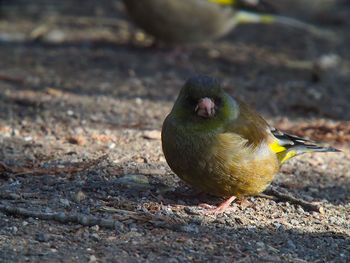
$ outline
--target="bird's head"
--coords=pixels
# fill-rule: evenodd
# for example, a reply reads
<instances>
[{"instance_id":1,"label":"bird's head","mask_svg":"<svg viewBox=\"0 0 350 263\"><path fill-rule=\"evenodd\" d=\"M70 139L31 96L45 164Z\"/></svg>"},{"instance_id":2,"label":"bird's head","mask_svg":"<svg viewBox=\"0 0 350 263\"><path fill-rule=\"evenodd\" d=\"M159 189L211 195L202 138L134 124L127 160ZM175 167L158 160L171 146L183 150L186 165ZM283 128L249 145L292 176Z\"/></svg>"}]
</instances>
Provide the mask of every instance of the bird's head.
<instances>
[{"instance_id":1,"label":"bird's head","mask_svg":"<svg viewBox=\"0 0 350 263\"><path fill-rule=\"evenodd\" d=\"M189 79L182 88L171 113L176 122L189 128L195 130L202 130L203 132L221 127L236 115L235 112L235 106L236 102L222 89L221 84L218 80L212 77L201 75L196 75Z\"/></svg>"}]
</instances>

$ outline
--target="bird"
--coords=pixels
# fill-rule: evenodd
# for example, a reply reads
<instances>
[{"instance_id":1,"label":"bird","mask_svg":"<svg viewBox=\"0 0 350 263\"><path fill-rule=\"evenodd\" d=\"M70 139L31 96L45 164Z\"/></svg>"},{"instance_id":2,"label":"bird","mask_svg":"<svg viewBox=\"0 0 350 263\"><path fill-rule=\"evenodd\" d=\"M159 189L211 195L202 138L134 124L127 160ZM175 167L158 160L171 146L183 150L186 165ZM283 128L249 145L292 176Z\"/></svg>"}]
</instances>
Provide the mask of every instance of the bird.
<instances>
[{"instance_id":1,"label":"bird","mask_svg":"<svg viewBox=\"0 0 350 263\"><path fill-rule=\"evenodd\" d=\"M264 23L268 24L275 23L287 25L297 29L301 29L321 37L330 38L333 34L328 31L319 29L314 26L292 18L271 14L252 12L254 10L259 12L267 10L274 10L271 5L263 4L262 0L162 0L123 0L124 4L129 15L135 24L154 37L159 41L169 44L184 44L195 43L214 40L226 35L239 24L246 23Z\"/></svg>"},{"instance_id":2,"label":"bird","mask_svg":"<svg viewBox=\"0 0 350 263\"><path fill-rule=\"evenodd\" d=\"M161 133L162 148L166 161L174 173L188 184L204 192L223 197L230 197L219 206L206 212L211 213L223 213L235 199L258 194L264 191L273 180L279 169L280 165L289 159L300 154L311 152L335 152L339 151L330 147L323 147L312 142L283 132L271 126L252 108L240 100L231 96L223 90L221 83L216 78L204 75L195 75L187 80L180 92L169 115L164 120Z\"/></svg>"}]
</instances>

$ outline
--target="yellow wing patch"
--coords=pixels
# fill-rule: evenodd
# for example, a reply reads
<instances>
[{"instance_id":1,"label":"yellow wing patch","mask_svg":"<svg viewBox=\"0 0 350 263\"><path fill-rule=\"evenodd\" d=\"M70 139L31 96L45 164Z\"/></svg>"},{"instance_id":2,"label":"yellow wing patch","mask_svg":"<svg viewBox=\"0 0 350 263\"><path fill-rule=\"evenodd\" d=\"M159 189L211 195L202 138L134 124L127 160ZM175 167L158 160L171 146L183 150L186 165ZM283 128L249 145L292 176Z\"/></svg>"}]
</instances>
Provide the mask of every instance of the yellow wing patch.
<instances>
[{"instance_id":1,"label":"yellow wing patch","mask_svg":"<svg viewBox=\"0 0 350 263\"><path fill-rule=\"evenodd\" d=\"M275 140L275 142L269 145L271 150L272 151L276 154L278 159L280 163L282 163L296 155L298 153L295 151L291 151L287 152L287 148L283 146L279 145L277 140Z\"/></svg>"},{"instance_id":2,"label":"yellow wing patch","mask_svg":"<svg viewBox=\"0 0 350 263\"><path fill-rule=\"evenodd\" d=\"M223 5L233 5L235 2L235 0L208 0L211 2L217 3Z\"/></svg>"},{"instance_id":3,"label":"yellow wing patch","mask_svg":"<svg viewBox=\"0 0 350 263\"><path fill-rule=\"evenodd\" d=\"M289 151L283 158L281 161L281 163L282 163L287 160L295 156L297 153L296 151Z\"/></svg>"},{"instance_id":4,"label":"yellow wing patch","mask_svg":"<svg viewBox=\"0 0 350 263\"><path fill-rule=\"evenodd\" d=\"M278 153L283 152L287 150L286 148L280 145L279 145L277 140L275 140L275 142L269 145L272 151L277 154Z\"/></svg>"}]
</instances>

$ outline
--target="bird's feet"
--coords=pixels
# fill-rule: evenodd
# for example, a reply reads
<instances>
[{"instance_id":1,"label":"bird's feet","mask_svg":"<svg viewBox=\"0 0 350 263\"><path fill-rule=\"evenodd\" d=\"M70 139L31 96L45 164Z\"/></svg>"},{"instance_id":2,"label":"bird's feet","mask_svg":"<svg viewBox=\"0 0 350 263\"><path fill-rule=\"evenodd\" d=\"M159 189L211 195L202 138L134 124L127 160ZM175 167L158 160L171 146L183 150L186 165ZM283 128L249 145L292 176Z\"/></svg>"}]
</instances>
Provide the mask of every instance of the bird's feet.
<instances>
[{"instance_id":1,"label":"bird's feet","mask_svg":"<svg viewBox=\"0 0 350 263\"><path fill-rule=\"evenodd\" d=\"M218 206L213 206L206 204L199 204L199 206L205 208L206 210L201 213L206 214L212 214L216 215L222 213L226 211L230 211L235 212L237 209L237 207L230 207L230 205L236 198L235 196L231 196L230 198Z\"/></svg>"}]
</instances>

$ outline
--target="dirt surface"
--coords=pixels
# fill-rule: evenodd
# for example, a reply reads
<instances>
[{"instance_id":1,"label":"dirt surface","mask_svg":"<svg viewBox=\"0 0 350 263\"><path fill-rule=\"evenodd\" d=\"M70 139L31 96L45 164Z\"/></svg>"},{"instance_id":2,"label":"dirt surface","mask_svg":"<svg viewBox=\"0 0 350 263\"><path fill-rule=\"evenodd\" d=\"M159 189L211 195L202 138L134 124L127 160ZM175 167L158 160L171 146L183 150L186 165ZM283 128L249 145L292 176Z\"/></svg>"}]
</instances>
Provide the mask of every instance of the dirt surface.
<instances>
[{"instance_id":1,"label":"dirt surface","mask_svg":"<svg viewBox=\"0 0 350 263\"><path fill-rule=\"evenodd\" d=\"M79 1L36 1L2 1L0 27L0 262L266 262L350 262L350 48L350 6L341 2L313 22L334 32L338 39L325 39L277 25L241 25L227 37L214 43L202 43L196 46L173 48L158 48L151 45L152 40L129 22L119 1L85 1L83 7ZM307 154L284 163L272 186L291 198L277 197L249 197L244 201L233 204L233 210L216 216L203 215L199 203L218 204L224 199L207 195L203 197L185 197L196 192L178 179L167 166L161 150L160 133L162 122L172 105L184 81L195 73L209 74L222 80L228 91L253 106L271 123L280 128L340 148L342 153Z\"/></svg>"}]
</instances>

